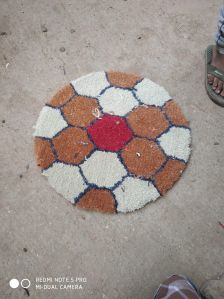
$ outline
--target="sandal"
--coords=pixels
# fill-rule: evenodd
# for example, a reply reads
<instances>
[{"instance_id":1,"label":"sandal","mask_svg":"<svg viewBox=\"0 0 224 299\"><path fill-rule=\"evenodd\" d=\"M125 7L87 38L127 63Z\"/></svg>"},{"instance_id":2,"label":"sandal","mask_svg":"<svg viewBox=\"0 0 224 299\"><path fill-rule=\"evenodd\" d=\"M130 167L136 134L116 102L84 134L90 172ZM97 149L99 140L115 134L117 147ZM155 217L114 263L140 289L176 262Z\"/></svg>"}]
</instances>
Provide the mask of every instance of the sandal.
<instances>
[{"instance_id":1,"label":"sandal","mask_svg":"<svg viewBox=\"0 0 224 299\"><path fill-rule=\"evenodd\" d=\"M195 286L189 279L184 276L180 275L173 275L166 279L160 286L155 293L153 299L167 299L171 298L180 299L201 299Z\"/></svg>"},{"instance_id":2,"label":"sandal","mask_svg":"<svg viewBox=\"0 0 224 299\"><path fill-rule=\"evenodd\" d=\"M224 81L224 72L216 68L215 66L211 65L213 50L214 46L213 45L209 45L211 46L208 46L205 52L205 65L206 71L205 84L208 95L212 101L219 105L224 107L224 97L221 96L215 93L215 92L212 88L212 84L211 86L208 82L208 77L207 79L208 74L210 74L218 78L223 81Z\"/></svg>"}]
</instances>

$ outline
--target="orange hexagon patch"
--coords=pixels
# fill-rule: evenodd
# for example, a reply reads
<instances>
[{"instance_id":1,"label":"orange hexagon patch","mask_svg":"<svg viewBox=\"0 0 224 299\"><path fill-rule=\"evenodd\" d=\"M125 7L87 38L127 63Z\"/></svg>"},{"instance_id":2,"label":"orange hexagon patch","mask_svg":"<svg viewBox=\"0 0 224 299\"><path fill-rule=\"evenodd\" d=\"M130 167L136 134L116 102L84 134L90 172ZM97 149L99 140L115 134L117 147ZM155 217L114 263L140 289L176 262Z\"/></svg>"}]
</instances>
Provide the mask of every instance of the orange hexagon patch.
<instances>
[{"instance_id":1,"label":"orange hexagon patch","mask_svg":"<svg viewBox=\"0 0 224 299\"><path fill-rule=\"evenodd\" d=\"M169 127L169 123L165 117L164 113L157 107L154 107L140 106L130 113L127 118L128 122L129 125L137 136L142 137L155 138L158 136Z\"/></svg>"},{"instance_id":2,"label":"orange hexagon patch","mask_svg":"<svg viewBox=\"0 0 224 299\"><path fill-rule=\"evenodd\" d=\"M53 138L53 144L57 154L59 160L65 162L65 163L78 164L83 161L88 154L93 150L94 146L90 140L89 139L87 133L83 130L79 128L71 127L64 129L58 136L57 136Z\"/></svg>"},{"instance_id":3,"label":"orange hexagon patch","mask_svg":"<svg viewBox=\"0 0 224 299\"><path fill-rule=\"evenodd\" d=\"M128 143L122 151L121 156L126 166L131 173L137 176L146 178L150 178L160 167L164 163L166 159L163 153L158 146L154 141L150 141L146 139L140 138L135 138Z\"/></svg>"},{"instance_id":4,"label":"orange hexagon patch","mask_svg":"<svg viewBox=\"0 0 224 299\"><path fill-rule=\"evenodd\" d=\"M98 117L96 117L96 112L99 111L99 106L96 99L86 98L88 97L77 96L72 100L67 103L62 109L64 116L68 123L74 126L86 127L87 126L94 120Z\"/></svg>"}]
</instances>

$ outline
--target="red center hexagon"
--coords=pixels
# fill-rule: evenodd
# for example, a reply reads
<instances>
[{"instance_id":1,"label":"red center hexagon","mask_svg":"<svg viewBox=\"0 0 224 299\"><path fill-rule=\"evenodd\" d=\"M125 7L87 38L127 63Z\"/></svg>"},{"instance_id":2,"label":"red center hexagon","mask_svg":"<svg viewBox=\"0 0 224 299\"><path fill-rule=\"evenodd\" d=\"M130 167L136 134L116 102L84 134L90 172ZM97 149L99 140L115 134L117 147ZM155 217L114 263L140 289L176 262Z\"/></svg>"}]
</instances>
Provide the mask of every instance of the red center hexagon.
<instances>
[{"instance_id":1,"label":"red center hexagon","mask_svg":"<svg viewBox=\"0 0 224 299\"><path fill-rule=\"evenodd\" d=\"M110 151L115 152L119 151L132 137L133 136L132 132L128 127L124 119L118 116L106 115L105 115L100 119L99 119L92 125L87 129L90 136L97 147L98 148L102 150Z\"/></svg>"}]
</instances>

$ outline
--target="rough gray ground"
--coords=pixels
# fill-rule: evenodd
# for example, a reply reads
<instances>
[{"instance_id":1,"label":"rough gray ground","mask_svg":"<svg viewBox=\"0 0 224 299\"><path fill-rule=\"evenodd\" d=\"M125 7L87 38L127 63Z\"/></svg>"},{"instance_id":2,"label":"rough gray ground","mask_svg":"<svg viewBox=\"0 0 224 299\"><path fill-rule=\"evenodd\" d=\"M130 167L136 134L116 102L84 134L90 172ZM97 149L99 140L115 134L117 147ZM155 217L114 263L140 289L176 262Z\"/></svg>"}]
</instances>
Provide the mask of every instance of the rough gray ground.
<instances>
[{"instance_id":1,"label":"rough gray ground","mask_svg":"<svg viewBox=\"0 0 224 299\"><path fill-rule=\"evenodd\" d=\"M61 1L1 0L0 23L1 32L7 32L0 36L1 100L0 118L1 122L1 177L0 228L1 232L0 251L0 298L26 298L27 294L22 288L10 289L8 282L11 278L31 279L30 298L141 299L150 298L159 283L172 273L181 273L187 275L199 286L204 280L224 272L224 230L219 221L224 223L224 171L224 135L223 131L224 121L223 110L209 100L204 89L204 48L213 41L218 11L222 1L214 0L181 1L175 0L128 0L124 1L74 0ZM90 72L103 69L136 72L165 86L180 104L186 116L190 119L193 132L193 152L190 163L181 180L165 197L135 213L111 216L79 210L55 193L35 165L33 154L32 128L43 105L64 83ZM82 290L53 290L49 291L35 290L35 280L37 276L46 277L87 277L87 282Z\"/></svg>"}]
</instances>

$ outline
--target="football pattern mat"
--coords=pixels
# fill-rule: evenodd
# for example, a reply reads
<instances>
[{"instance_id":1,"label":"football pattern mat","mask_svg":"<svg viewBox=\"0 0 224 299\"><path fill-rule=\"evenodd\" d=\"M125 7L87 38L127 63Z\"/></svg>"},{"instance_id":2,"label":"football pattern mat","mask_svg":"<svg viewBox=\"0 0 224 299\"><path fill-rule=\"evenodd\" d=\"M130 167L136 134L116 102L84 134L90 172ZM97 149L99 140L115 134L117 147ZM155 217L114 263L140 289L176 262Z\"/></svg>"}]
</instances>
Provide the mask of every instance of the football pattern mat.
<instances>
[{"instance_id":1,"label":"football pattern mat","mask_svg":"<svg viewBox=\"0 0 224 299\"><path fill-rule=\"evenodd\" d=\"M189 123L176 103L164 88L148 79L131 74L116 72L105 72L101 71L89 74L73 81L59 90L41 111L35 127L34 138L35 155L37 163L53 188L67 199L81 208L111 213L118 212L130 212L140 208L153 201L168 191L179 178L184 170L189 159L191 150L191 134Z\"/></svg>"}]
</instances>

